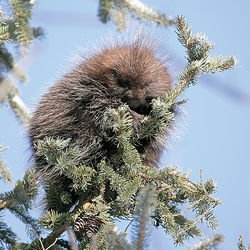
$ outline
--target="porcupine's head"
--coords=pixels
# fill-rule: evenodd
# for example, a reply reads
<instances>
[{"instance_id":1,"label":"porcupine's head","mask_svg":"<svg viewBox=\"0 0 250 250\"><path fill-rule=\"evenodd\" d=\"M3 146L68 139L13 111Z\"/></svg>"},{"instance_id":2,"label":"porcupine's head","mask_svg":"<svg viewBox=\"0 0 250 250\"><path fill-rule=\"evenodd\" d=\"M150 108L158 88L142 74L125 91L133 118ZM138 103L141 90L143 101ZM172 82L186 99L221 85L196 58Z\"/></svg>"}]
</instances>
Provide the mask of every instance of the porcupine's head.
<instances>
[{"instance_id":1,"label":"porcupine's head","mask_svg":"<svg viewBox=\"0 0 250 250\"><path fill-rule=\"evenodd\" d=\"M154 44L143 37L140 37L131 43L114 45L108 48L103 49L101 52L89 58L87 65L87 69L89 77L96 80L106 87L110 93L121 100L124 103L128 104L133 111L140 115L148 115L150 111L150 104L153 98L163 95L167 90L171 88L171 78L167 68L162 59L157 58Z\"/></svg>"}]
</instances>

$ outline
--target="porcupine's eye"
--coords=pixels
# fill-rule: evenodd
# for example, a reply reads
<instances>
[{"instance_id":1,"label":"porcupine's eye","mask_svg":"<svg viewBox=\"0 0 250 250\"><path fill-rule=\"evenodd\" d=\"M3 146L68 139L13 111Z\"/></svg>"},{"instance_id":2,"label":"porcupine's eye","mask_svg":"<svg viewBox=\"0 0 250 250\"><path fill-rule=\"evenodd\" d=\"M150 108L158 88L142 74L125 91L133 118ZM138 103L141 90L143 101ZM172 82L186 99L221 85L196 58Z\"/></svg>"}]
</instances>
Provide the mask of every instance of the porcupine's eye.
<instances>
[{"instance_id":1,"label":"porcupine's eye","mask_svg":"<svg viewBox=\"0 0 250 250\"><path fill-rule=\"evenodd\" d=\"M131 84L130 80L121 78L122 77L118 77L117 80L117 84L122 87L125 88L130 88Z\"/></svg>"},{"instance_id":2,"label":"porcupine's eye","mask_svg":"<svg viewBox=\"0 0 250 250\"><path fill-rule=\"evenodd\" d=\"M123 88L128 89L130 89L131 85L131 81L128 79L123 77L115 70L113 70L112 73L115 80L117 84L118 85Z\"/></svg>"}]
</instances>

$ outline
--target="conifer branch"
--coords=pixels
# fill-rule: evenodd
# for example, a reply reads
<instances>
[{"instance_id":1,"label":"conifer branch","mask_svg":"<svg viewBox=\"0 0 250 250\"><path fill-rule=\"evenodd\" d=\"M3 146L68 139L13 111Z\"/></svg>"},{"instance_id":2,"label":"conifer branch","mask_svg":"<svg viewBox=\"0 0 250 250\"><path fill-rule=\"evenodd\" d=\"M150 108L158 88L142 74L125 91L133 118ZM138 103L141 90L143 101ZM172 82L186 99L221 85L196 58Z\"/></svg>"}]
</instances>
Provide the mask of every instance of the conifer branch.
<instances>
[{"instance_id":1,"label":"conifer branch","mask_svg":"<svg viewBox=\"0 0 250 250\"><path fill-rule=\"evenodd\" d=\"M3 193L0 193L0 210L6 209L13 214L18 218L26 225L27 229L32 227L35 231L36 229L37 234L40 234L40 228L37 223L35 219L31 217L28 211L31 208L32 202L37 192L37 182L34 178L32 171L28 171L25 175L23 180L21 181L17 181L15 185L15 187L12 191Z\"/></svg>"},{"instance_id":2,"label":"conifer branch","mask_svg":"<svg viewBox=\"0 0 250 250\"><path fill-rule=\"evenodd\" d=\"M98 16L101 22L106 23L110 20L110 14L112 7L113 4L112 1L108 0L99 0Z\"/></svg>"},{"instance_id":3,"label":"conifer branch","mask_svg":"<svg viewBox=\"0 0 250 250\"><path fill-rule=\"evenodd\" d=\"M244 245L242 236L240 236L239 239L237 246L238 246L238 250L249 250L250 249L250 245L247 247Z\"/></svg>"},{"instance_id":4,"label":"conifer branch","mask_svg":"<svg viewBox=\"0 0 250 250\"><path fill-rule=\"evenodd\" d=\"M155 209L156 201L156 194L154 186L150 185L140 191L140 193L137 198L137 203L136 205L132 233L133 231L132 240L133 249L142 250L147 248L149 244L150 227L151 217Z\"/></svg>"},{"instance_id":5,"label":"conifer branch","mask_svg":"<svg viewBox=\"0 0 250 250\"><path fill-rule=\"evenodd\" d=\"M15 246L18 239L18 237L17 236L5 222L1 221L2 217L1 219L2 215L0 218L0 248L4 246L5 244L8 247L13 247Z\"/></svg>"},{"instance_id":6,"label":"conifer branch","mask_svg":"<svg viewBox=\"0 0 250 250\"><path fill-rule=\"evenodd\" d=\"M106 23L112 19L120 31L123 31L127 27L125 18L129 13L136 18L141 20L150 21L159 25L166 27L172 26L176 23L174 19L163 14L148 6L139 0L99 0L98 16L101 22Z\"/></svg>"},{"instance_id":7,"label":"conifer branch","mask_svg":"<svg viewBox=\"0 0 250 250\"><path fill-rule=\"evenodd\" d=\"M15 28L16 26L15 32L17 39L20 44L22 49L28 45L31 41L33 37L33 33L32 30L29 25L29 20L31 17L31 9L33 5L28 1L14 0L9 0L12 6L15 16Z\"/></svg>"},{"instance_id":8,"label":"conifer branch","mask_svg":"<svg viewBox=\"0 0 250 250\"><path fill-rule=\"evenodd\" d=\"M109 244L109 250L118 250L116 249L125 250L131 250L133 249L131 244L130 244L126 238L126 234L124 233L114 231L116 230L112 227L105 227L104 230L104 234L105 238Z\"/></svg>"},{"instance_id":9,"label":"conifer branch","mask_svg":"<svg viewBox=\"0 0 250 250\"><path fill-rule=\"evenodd\" d=\"M205 220L212 228L216 225L212 210L220 203L209 195L215 191L214 183L210 181L200 184L196 184L190 181L186 175L178 172L176 168L168 168L160 170L140 165L132 169L126 164L119 170L114 171L113 166L102 161L100 165L96 168L96 173L90 177L90 183L101 183L100 187L95 185L95 192L93 189L94 186L90 185L91 193L101 195L95 198L88 199L88 206L85 206L82 202L86 201L86 197L72 212L73 221L81 220L84 226L87 218L95 216L96 224L98 219L105 224L113 217L124 218L133 216L138 192L142 187L151 183L155 183L158 193L156 211L153 217L155 221L166 229L173 237L177 242L181 243L185 239L191 236L200 235L200 231L197 224ZM70 156L74 159L78 151L67 147L69 140L65 141L56 140L49 138L49 141L39 142L39 155L44 152L47 159L51 159L53 163L58 162L58 159L62 158L64 154L68 155L68 151L75 152ZM191 219L186 218L186 212L193 211L197 218ZM184 202L189 202L190 206L180 212L180 208ZM58 145L64 145L65 151L57 151L54 147L61 148L63 147ZM115 119L113 121L120 124L118 128L125 127ZM128 135L121 135L118 133L121 138L129 138ZM47 146L50 142L50 150L43 148ZM86 189L87 194L82 194L84 198L90 191ZM57 196L60 192L60 185L58 187ZM114 190L118 193L111 199L114 194ZM58 221L66 221L58 217ZM66 170L61 168L62 173ZM110 198L112 202L107 202ZM123 119L125 124L128 122ZM73 166L69 164L68 168ZM105 186L108 181L109 185ZM125 129L124 131L131 131ZM131 156L133 159L133 152Z\"/></svg>"},{"instance_id":10,"label":"conifer branch","mask_svg":"<svg viewBox=\"0 0 250 250\"><path fill-rule=\"evenodd\" d=\"M9 7L6 11L3 9L0 14L0 66L1 70L0 75L0 103L5 103L3 102L9 101L11 107L15 113L18 119L26 126L29 122L30 114L27 108L23 102L18 95L18 89L14 83L9 80L8 74L12 74L15 76L17 76L19 81L24 81L25 79L23 72L21 73L15 62L15 58L7 47L6 48L7 43L12 43L17 48L19 48L20 55L24 55L24 50L32 41L35 38L42 35L42 31L41 28L34 28L30 26L29 21L31 17L32 13L33 1L14 0L10 0L5 4Z\"/></svg>"},{"instance_id":11,"label":"conifer branch","mask_svg":"<svg viewBox=\"0 0 250 250\"><path fill-rule=\"evenodd\" d=\"M207 40L205 36L200 34L193 34L188 24L183 17L177 16L176 22L178 39L186 49L187 57L187 65L181 73L177 82L174 86L174 88L167 92L166 95L152 101L152 109L148 117L146 117L142 122L140 132L137 136L136 143L140 143L141 140L148 139L156 137L159 132L162 132L168 135L175 118L177 107L184 102L180 102L177 100L184 90L192 84L195 84L198 77L204 73L212 73L224 71L233 68L236 64L236 59L233 57L221 57L223 56L212 57L209 53L214 47L213 43Z\"/></svg>"},{"instance_id":12,"label":"conifer branch","mask_svg":"<svg viewBox=\"0 0 250 250\"><path fill-rule=\"evenodd\" d=\"M175 24L175 20L172 18L167 17L166 15L162 14L150 7L149 7L140 1L138 0L123 0L124 4L128 10L133 11L131 12L136 14L135 15L141 19L144 19L155 22L157 24L167 27Z\"/></svg>"},{"instance_id":13,"label":"conifer branch","mask_svg":"<svg viewBox=\"0 0 250 250\"><path fill-rule=\"evenodd\" d=\"M218 246L224 241L224 237L221 235L217 234L213 236L214 237L208 238L206 239L201 241L190 248L188 249L193 250L208 250L217 249Z\"/></svg>"},{"instance_id":14,"label":"conifer branch","mask_svg":"<svg viewBox=\"0 0 250 250\"><path fill-rule=\"evenodd\" d=\"M168 105L172 106L177 98L184 90L192 84L196 83L196 80L200 74L205 73L213 73L227 70L233 68L236 64L235 58L231 57L211 57L208 52L215 46L210 42L208 41L204 35L197 34L193 35L189 26L185 20L182 16L177 16L176 22L178 39L186 49L187 53L187 59L188 63L186 67L180 75L178 82L176 84L174 89L168 92L166 97Z\"/></svg>"}]
</instances>

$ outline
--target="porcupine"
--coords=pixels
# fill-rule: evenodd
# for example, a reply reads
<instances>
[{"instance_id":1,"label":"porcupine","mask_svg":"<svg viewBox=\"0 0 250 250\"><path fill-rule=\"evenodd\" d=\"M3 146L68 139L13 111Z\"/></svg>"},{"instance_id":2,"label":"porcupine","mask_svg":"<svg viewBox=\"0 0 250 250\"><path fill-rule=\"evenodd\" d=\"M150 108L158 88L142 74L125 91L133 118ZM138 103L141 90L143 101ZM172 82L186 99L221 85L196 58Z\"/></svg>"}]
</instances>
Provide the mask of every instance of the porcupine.
<instances>
[{"instance_id":1,"label":"porcupine","mask_svg":"<svg viewBox=\"0 0 250 250\"><path fill-rule=\"evenodd\" d=\"M108 108L116 108L125 103L128 105L130 113L133 119L133 128L135 133L139 131L140 127L139 125L141 120L150 113L152 99L162 95L171 88L171 77L167 67L162 59L157 57L157 53L155 44L144 37L138 37L130 42L119 42L110 46L106 46L97 53L81 60L72 70L64 76L45 93L41 99L34 113L30 123L29 132L32 147L34 152L36 151L34 146L38 140L48 137L70 139L70 144L78 147L81 153L81 163L86 165L95 167L103 158L109 158L114 152L114 147L109 145L105 139L103 131L104 114ZM137 146L137 150L144 155L144 164L153 167L157 166L162 149L164 145L165 134L161 133L154 140L146 140ZM34 155L35 160L41 167L43 159ZM65 185L70 185L70 180L64 177Z\"/></svg>"}]
</instances>

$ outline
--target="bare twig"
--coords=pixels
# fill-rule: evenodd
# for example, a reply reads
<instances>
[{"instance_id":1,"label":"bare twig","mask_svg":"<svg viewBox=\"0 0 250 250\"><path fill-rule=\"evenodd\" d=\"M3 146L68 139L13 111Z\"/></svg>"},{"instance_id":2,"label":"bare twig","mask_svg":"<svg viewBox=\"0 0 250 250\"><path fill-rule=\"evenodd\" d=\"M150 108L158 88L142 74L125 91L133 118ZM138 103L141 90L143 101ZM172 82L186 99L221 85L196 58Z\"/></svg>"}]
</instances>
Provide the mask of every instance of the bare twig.
<instances>
[{"instance_id":1,"label":"bare twig","mask_svg":"<svg viewBox=\"0 0 250 250\"><path fill-rule=\"evenodd\" d=\"M128 229L132 223L133 223L134 219L132 219L127 226L124 231L125 232L127 232Z\"/></svg>"}]
</instances>

